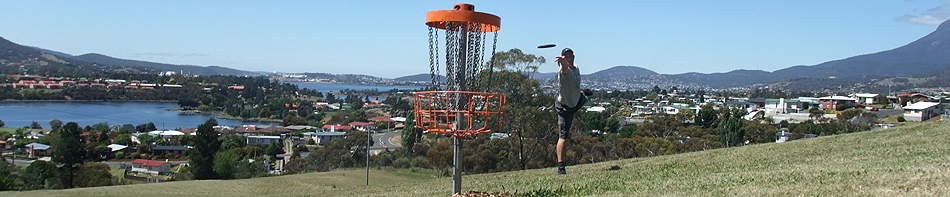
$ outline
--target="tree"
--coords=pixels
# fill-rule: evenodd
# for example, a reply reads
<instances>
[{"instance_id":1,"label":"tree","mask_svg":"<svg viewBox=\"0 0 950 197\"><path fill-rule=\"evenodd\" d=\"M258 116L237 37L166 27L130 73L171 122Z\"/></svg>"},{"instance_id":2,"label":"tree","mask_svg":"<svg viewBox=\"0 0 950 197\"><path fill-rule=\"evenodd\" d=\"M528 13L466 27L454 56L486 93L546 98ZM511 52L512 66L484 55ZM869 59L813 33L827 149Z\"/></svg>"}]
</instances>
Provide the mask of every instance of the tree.
<instances>
[{"instance_id":1,"label":"tree","mask_svg":"<svg viewBox=\"0 0 950 197\"><path fill-rule=\"evenodd\" d=\"M268 145L264 152L265 155L269 155L272 158L276 158L276 155L285 153L281 145L275 142Z\"/></svg>"},{"instance_id":2,"label":"tree","mask_svg":"<svg viewBox=\"0 0 950 197\"><path fill-rule=\"evenodd\" d=\"M0 127L4 127L5 125L5 124L1 119L0 121Z\"/></svg>"},{"instance_id":3,"label":"tree","mask_svg":"<svg viewBox=\"0 0 950 197\"><path fill-rule=\"evenodd\" d=\"M638 128L636 124L631 124L621 128L619 132L621 137L624 138L631 138Z\"/></svg>"},{"instance_id":4,"label":"tree","mask_svg":"<svg viewBox=\"0 0 950 197\"><path fill-rule=\"evenodd\" d=\"M157 129L155 124L151 122L149 122L146 126L147 131L152 131L159 130Z\"/></svg>"},{"instance_id":5,"label":"tree","mask_svg":"<svg viewBox=\"0 0 950 197\"><path fill-rule=\"evenodd\" d=\"M222 145L220 148L224 150L229 150L235 148L242 148L246 146L247 141L245 137L237 134L226 134L228 135L224 135L220 136L219 140L220 140Z\"/></svg>"},{"instance_id":6,"label":"tree","mask_svg":"<svg viewBox=\"0 0 950 197\"><path fill-rule=\"evenodd\" d=\"M156 141L157 141L156 137L154 137L147 133L144 133L137 136L139 142L144 145L150 145Z\"/></svg>"},{"instance_id":7,"label":"tree","mask_svg":"<svg viewBox=\"0 0 950 197\"><path fill-rule=\"evenodd\" d=\"M54 163L40 160L36 160L31 163L24 171L23 177L25 186L30 190L33 190L45 188L53 183L47 183L57 175L57 168Z\"/></svg>"},{"instance_id":8,"label":"tree","mask_svg":"<svg viewBox=\"0 0 950 197\"><path fill-rule=\"evenodd\" d=\"M16 185L16 181L18 172L18 168L14 164L4 161L0 161L0 191L11 191L15 189Z\"/></svg>"},{"instance_id":9,"label":"tree","mask_svg":"<svg viewBox=\"0 0 950 197\"><path fill-rule=\"evenodd\" d=\"M724 115L723 119L719 124L719 141L727 146L725 147L735 146L741 144L745 135L745 131L743 127L742 119L738 117L734 116L728 116Z\"/></svg>"},{"instance_id":10,"label":"tree","mask_svg":"<svg viewBox=\"0 0 950 197\"><path fill-rule=\"evenodd\" d=\"M33 121L30 126L31 129L42 129L42 127L38 122L34 121Z\"/></svg>"},{"instance_id":11,"label":"tree","mask_svg":"<svg viewBox=\"0 0 950 197\"><path fill-rule=\"evenodd\" d=\"M68 122L57 135L52 145L51 154L54 162L62 164L62 170L61 179L63 182L64 187L69 188L73 186L73 180L76 175L77 169L83 162L85 154L85 150L82 144L81 131L77 123L73 122Z\"/></svg>"},{"instance_id":12,"label":"tree","mask_svg":"<svg viewBox=\"0 0 950 197\"><path fill-rule=\"evenodd\" d=\"M130 146L132 145L131 136L131 134L127 134L125 133L117 136L116 137L112 143L119 144Z\"/></svg>"},{"instance_id":13,"label":"tree","mask_svg":"<svg viewBox=\"0 0 950 197\"><path fill-rule=\"evenodd\" d=\"M57 130L61 128L63 124L64 123L60 120L58 119L54 119L49 122L52 130Z\"/></svg>"},{"instance_id":14,"label":"tree","mask_svg":"<svg viewBox=\"0 0 950 197\"><path fill-rule=\"evenodd\" d=\"M696 119L697 123L704 128L713 128L717 122L719 122L718 112L714 109L712 104L708 104L702 106Z\"/></svg>"},{"instance_id":15,"label":"tree","mask_svg":"<svg viewBox=\"0 0 950 197\"><path fill-rule=\"evenodd\" d=\"M299 125L306 125L307 123L306 119L305 118L294 115L287 115L289 116L285 116L281 124L282 126Z\"/></svg>"},{"instance_id":16,"label":"tree","mask_svg":"<svg viewBox=\"0 0 950 197\"><path fill-rule=\"evenodd\" d=\"M619 120L618 120L614 118L610 118L605 122L604 133L614 133L619 131L620 127L620 125Z\"/></svg>"},{"instance_id":17,"label":"tree","mask_svg":"<svg viewBox=\"0 0 950 197\"><path fill-rule=\"evenodd\" d=\"M809 110L809 117L815 120L817 120L821 118L825 113L825 111L818 108L812 108L810 109Z\"/></svg>"},{"instance_id":18,"label":"tree","mask_svg":"<svg viewBox=\"0 0 950 197\"><path fill-rule=\"evenodd\" d=\"M533 54L526 54L521 50L517 48L513 48L508 51L496 52L494 55L494 67L499 68L520 73L532 73L536 72L539 66L544 64L546 61L543 56L537 56Z\"/></svg>"},{"instance_id":19,"label":"tree","mask_svg":"<svg viewBox=\"0 0 950 197\"><path fill-rule=\"evenodd\" d=\"M215 154L214 165L213 170L223 179L234 179L236 173L239 169L241 163L247 163L247 160L242 160L243 156L233 149L228 150L219 152Z\"/></svg>"},{"instance_id":20,"label":"tree","mask_svg":"<svg viewBox=\"0 0 950 197\"><path fill-rule=\"evenodd\" d=\"M415 144L421 139L422 133L422 129L417 128L415 124L414 115L413 111L408 111L406 120L404 126L402 130L402 137L401 144L404 149L407 153L411 153L414 149Z\"/></svg>"},{"instance_id":21,"label":"tree","mask_svg":"<svg viewBox=\"0 0 950 197\"><path fill-rule=\"evenodd\" d=\"M104 163L95 163L92 162L83 164L80 168L79 172L75 180L75 187L92 187L107 186L111 184L112 175L110 171L110 167Z\"/></svg>"},{"instance_id":22,"label":"tree","mask_svg":"<svg viewBox=\"0 0 950 197\"><path fill-rule=\"evenodd\" d=\"M217 178L216 174L213 170L213 163L215 155L221 145L218 139L218 133L212 127L217 126L217 122L213 117L197 128L194 148L188 150L189 154L191 169L196 179L200 180Z\"/></svg>"}]
</instances>

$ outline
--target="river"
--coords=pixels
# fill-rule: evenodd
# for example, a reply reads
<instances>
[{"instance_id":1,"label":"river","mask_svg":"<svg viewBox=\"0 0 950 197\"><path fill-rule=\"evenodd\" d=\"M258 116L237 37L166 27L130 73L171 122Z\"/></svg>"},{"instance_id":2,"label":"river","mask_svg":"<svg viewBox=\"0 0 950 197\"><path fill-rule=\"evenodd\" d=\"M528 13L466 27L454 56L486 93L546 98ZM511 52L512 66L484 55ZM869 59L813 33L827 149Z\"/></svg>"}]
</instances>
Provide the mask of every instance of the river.
<instances>
[{"instance_id":1,"label":"river","mask_svg":"<svg viewBox=\"0 0 950 197\"><path fill-rule=\"evenodd\" d=\"M130 124L134 125L154 123L158 129L194 128L216 115L185 113L165 110L179 107L177 103L143 102L0 102L0 121L4 122L6 127L19 127L28 126L34 121L38 122L44 128L49 128L49 122L54 119L58 119L65 123L76 122L82 127L106 121L109 125L120 124ZM413 87L369 86L365 85L306 83L290 82L302 88L315 89L321 92L338 91L344 89L363 90L368 89L389 90L394 88L399 89L417 89ZM234 120L217 119L219 125L229 126L250 125L279 125L279 123L269 122L246 122Z\"/></svg>"}]
</instances>

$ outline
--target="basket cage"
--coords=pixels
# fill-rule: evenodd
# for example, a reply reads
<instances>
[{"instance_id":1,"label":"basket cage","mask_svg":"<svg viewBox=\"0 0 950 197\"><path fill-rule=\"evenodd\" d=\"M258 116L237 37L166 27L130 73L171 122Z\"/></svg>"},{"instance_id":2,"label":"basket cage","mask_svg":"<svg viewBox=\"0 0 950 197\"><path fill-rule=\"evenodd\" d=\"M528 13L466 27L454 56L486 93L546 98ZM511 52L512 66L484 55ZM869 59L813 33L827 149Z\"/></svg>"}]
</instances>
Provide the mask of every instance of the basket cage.
<instances>
[{"instance_id":1,"label":"basket cage","mask_svg":"<svg viewBox=\"0 0 950 197\"><path fill-rule=\"evenodd\" d=\"M487 133L499 129L503 126L506 97L504 94L477 92L455 91L427 91L414 93L414 97L413 104L415 116L416 127L432 132L441 133L459 138L482 133Z\"/></svg>"}]
</instances>

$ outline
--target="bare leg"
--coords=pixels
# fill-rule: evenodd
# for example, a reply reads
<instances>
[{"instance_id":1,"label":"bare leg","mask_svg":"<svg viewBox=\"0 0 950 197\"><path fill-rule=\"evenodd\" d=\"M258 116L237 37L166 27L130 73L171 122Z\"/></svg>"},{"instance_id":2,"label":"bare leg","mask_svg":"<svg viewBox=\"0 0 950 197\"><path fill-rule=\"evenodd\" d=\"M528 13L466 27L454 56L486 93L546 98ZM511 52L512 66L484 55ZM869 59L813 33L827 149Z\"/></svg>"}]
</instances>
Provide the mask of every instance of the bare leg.
<instances>
[{"instance_id":1,"label":"bare leg","mask_svg":"<svg viewBox=\"0 0 950 197\"><path fill-rule=\"evenodd\" d=\"M557 162L563 162L563 150L566 140L562 138L559 138L556 146L557 158Z\"/></svg>"}]
</instances>

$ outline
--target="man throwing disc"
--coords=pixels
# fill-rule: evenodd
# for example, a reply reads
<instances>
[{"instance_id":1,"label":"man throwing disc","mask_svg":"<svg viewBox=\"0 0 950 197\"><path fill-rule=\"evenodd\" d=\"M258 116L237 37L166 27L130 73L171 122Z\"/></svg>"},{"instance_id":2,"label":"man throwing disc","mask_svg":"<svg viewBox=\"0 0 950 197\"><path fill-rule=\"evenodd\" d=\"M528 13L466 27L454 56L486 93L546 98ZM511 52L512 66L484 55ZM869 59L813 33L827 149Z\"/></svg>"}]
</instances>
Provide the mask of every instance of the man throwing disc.
<instances>
[{"instance_id":1,"label":"man throwing disc","mask_svg":"<svg viewBox=\"0 0 950 197\"><path fill-rule=\"evenodd\" d=\"M581 91L580 86L580 77L579 70L574 63L574 52L569 48L564 48L559 56L555 60L560 68L557 76L559 85L559 92L555 106L557 112L559 133L559 138L556 146L558 170L558 174L566 174L565 165L563 160L564 154L564 148L566 141L570 136L570 129L572 125L574 115L587 101L586 95L590 94L590 90Z\"/></svg>"}]
</instances>

